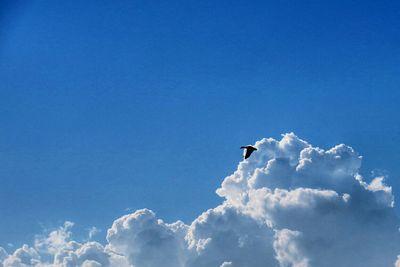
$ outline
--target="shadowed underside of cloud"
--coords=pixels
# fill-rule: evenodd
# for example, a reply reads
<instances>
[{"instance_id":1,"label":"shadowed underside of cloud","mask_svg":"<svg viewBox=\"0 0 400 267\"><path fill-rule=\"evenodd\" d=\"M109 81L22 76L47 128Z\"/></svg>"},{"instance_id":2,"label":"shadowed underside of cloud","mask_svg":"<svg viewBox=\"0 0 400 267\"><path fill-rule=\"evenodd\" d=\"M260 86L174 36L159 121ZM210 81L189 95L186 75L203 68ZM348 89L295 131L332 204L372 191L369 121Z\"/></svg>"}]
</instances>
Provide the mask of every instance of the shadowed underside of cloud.
<instances>
[{"instance_id":1,"label":"shadowed underside of cloud","mask_svg":"<svg viewBox=\"0 0 400 267\"><path fill-rule=\"evenodd\" d=\"M350 147L341 144L327 150L314 147L291 133L283 135L281 140L263 139L253 145L258 149L250 158L239 163L237 170L225 179L216 193L224 199L220 206L207 210L189 225L179 221L169 224L157 218L155 213L145 208L124 216L114 221L107 234L107 243L88 242L80 243L71 240L71 222L67 222L61 227L45 236L38 236L33 247L25 245L10 254L0 247L0 267L49 266L71 267L75 266L92 267L102 266L167 267L261 267L269 266L318 267L356 266L371 267L400 266L400 260L395 261L400 249L400 240L391 187L384 185L384 177L376 177L368 184L359 173L362 158Z\"/></svg>"}]
</instances>

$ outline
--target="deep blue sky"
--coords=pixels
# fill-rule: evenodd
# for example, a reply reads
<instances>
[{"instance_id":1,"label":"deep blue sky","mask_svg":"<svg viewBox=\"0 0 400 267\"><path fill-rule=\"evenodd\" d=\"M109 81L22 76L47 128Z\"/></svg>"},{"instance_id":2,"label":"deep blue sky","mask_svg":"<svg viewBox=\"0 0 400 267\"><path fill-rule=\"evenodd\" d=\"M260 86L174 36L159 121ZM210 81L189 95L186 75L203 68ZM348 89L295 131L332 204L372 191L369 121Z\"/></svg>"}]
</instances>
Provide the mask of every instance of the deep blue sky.
<instances>
[{"instance_id":1,"label":"deep blue sky","mask_svg":"<svg viewBox=\"0 0 400 267\"><path fill-rule=\"evenodd\" d=\"M0 244L31 242L34 235L41 232L43 227L55 227L67 219L77 223L77 234L83 237L85 229L93 225L103 229L102 237L114 219L130 210L148 207L170 222L179 219L189 222L203 211L221 202L214 192L224 177L232 172L241 158L239 147L265 137L279 138L279 134L291 131L315 145L326 148L339 143L351 145L364 156L363 172L368 178L373 170L387 174L396 194L400 186L400 111L400 1L267 1L21 1L3 1L0 5L0 181Z\"/></svg>"}]
</instances>

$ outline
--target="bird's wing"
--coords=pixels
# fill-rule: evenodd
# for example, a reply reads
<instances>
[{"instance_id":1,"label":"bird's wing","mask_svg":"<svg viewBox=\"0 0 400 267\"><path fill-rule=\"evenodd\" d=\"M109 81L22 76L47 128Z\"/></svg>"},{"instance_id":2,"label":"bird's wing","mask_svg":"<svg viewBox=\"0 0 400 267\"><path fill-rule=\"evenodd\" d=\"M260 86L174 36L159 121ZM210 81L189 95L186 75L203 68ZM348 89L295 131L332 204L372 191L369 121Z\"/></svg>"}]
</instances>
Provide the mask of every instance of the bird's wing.
<instances>
[{"instance_id":1,"label":"bird's wing","mask_svg":"<svg viewBox=\"0 0 400 267\"><path fill-rule=\"evenodd\" d=\"M248 149L246 149L245 158L244 156L245 159L249 158L253 151L254 150Z\"/></svg>"}]
</instances>

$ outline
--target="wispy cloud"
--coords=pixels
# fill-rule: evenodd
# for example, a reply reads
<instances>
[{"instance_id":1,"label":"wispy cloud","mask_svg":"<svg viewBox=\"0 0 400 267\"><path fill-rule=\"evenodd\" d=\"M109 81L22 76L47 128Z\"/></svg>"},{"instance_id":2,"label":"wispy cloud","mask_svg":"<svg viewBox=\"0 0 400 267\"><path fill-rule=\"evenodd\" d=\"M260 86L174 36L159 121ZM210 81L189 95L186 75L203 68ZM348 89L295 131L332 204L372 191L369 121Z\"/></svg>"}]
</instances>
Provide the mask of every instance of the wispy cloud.
<instances>
[{"instance_id":1,"label":"wispy cloud","mask_svg":"<svg viewBox=\"0 0 400 267\"><path fill-rule=\"evenodd\" d=\"M94 236L101 232L101 230L94 226L90 228L88 234L88 239L91 240L92 240Z\"/></svg>"}]
</instances>

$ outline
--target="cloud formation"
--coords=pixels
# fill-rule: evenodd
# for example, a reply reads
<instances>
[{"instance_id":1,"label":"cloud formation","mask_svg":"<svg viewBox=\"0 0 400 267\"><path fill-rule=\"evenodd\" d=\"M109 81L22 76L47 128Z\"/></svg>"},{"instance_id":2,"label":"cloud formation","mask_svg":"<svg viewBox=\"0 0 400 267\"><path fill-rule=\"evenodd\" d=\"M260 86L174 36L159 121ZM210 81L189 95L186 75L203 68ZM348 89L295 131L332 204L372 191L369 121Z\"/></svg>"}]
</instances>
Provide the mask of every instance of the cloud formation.
<instances>
[{"instance_id":1,"label":"cloud formation","mask_svg":"<svg viewBox=\"0 0 400 267\"><path fill-rule=\"evenodd\" d=\"M233 174L225 178L217 192L223 199L221 204L204 212L189 225L179 221L169 224L158 218L153 211L146 209L139 210L115 220L107 233L107 244L102 244L90 241L82 243L71 240L71 230L73 223L69 222L45 236L37 236L34 247L25 245L10 255L0 247L0 267L70 267L74 266L87 267L107 266L132 267L259 267L270 266L317 267L356 266L371 267L400 266L397 256L400 252L399 221L394 210L394 199L391 187L385 185L383 176L373 178L371 182L366 182L359 172L362 159L351 147L342 144L326 150L311 145L290 132L282 136L281 141L270 138L258 141L254 146L258 149L249 159L241 161Z\"/></svg>"}]
</instances>

